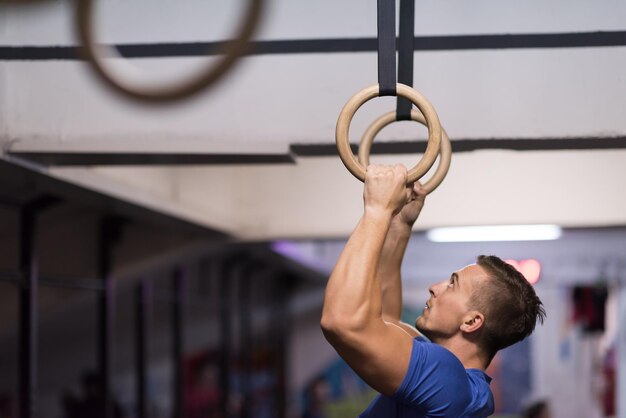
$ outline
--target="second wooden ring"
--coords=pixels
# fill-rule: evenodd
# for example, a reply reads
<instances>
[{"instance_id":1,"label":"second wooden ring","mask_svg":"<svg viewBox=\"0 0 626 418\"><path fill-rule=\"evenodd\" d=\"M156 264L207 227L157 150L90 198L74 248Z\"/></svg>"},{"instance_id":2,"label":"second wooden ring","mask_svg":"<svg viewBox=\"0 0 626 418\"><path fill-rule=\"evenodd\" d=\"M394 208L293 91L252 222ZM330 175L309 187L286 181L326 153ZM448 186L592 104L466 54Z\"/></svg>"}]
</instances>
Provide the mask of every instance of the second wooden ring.
<instances>
[{"instance_id":1,"label":"second wooden ring","mask_svg":"<svg viewBox=\"0 0 626 418\"><path fill-rule=\"evenodd\" d=\"M383 128L396 121L396 111L391 111L381 116L372 123L365 132L359 145L358 154L359 163L364 166L368 166L371 148L375 137ZM442 133L439 160L436 170L432 177L426 182L422 186L427 193L434 191L441 183L448 172L451 160L451 143L445 129L442 128ZM422 114L416 110L411 110L411 119L426 126L426 120Z\"/></svg>"}]
</instances>

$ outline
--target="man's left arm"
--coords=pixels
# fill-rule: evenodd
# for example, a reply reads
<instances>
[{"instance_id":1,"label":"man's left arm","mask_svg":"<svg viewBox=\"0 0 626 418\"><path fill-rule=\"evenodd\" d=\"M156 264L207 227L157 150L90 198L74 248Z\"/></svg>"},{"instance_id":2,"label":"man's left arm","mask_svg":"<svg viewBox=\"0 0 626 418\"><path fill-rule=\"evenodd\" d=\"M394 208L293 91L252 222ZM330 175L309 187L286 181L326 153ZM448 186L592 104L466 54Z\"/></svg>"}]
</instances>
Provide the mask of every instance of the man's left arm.
<instances>
[{"instance_id":1,"label":"man's left arm","mask_svg":"<svg viewBox=\"0 0 626 418\"><path fill-rule=\"evenodd\" d=\"M409 199L400 212L393 219L384 242L377 273L381 286L383 320L397 325L413 336L420 335L414 327L401 321L402 309L402 290L401 267L407 245L412 233L412 228L424 205L426 193L422 188L420 183L416 182L413 187Z\"/></svg>"}]
</instances>

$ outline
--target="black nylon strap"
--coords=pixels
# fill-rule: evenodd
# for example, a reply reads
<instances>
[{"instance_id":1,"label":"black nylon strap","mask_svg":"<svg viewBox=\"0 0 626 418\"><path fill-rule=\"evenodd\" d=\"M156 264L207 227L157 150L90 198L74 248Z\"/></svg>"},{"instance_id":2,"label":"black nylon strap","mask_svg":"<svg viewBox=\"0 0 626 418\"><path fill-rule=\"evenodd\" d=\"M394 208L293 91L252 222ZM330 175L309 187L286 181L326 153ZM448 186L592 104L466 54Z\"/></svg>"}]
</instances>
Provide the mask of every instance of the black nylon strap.
<instances>
[{"instance_id":1,"label":"black nylon strap","mask_svg":"<svg viewBox=\"0 0 626 418\"><path fill-rule=\"evenodd\" d=\"M414 34L415 12L415 0L400 0L400 17L399 30L398 53L398 82L413 87L414 51ZM401 97L397 98L396 120L411 120L411 110L413 105L411 101Z\"/></svg>"},{"instance_id":2,"label":"black nylon strap","mask_svg":"<svg viewBox=\"0 0 626 418\"><path fill-rule=\"evenodd\" d=\"M395 0L378 0L378 79L380 96L396 96L396 60L395 5Z\"/></svg>"}]
</instances>

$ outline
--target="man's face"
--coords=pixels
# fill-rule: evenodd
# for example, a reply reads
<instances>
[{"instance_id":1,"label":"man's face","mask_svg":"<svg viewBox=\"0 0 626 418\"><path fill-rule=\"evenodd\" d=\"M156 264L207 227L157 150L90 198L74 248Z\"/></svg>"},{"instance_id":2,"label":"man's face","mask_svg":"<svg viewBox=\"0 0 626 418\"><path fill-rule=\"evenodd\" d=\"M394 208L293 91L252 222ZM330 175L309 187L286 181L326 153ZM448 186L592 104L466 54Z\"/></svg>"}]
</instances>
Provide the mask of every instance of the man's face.
<instances>
[{"instance_id":1,"label":"man's face","mask_svg":"<svg viewBox=\"0 0 626 418\"><path fill-rule=\"evenodd\" d=\"M434 342L440 341L451 337L459 332L465 316L470 309L468 305L474 290L488 278L487 272L480 266L472 264L452 274L449 279L433 285L428 289L431 295L424 308L422 315L417 318L415 326L418 330Z\"/></svg>"}]
</instances>

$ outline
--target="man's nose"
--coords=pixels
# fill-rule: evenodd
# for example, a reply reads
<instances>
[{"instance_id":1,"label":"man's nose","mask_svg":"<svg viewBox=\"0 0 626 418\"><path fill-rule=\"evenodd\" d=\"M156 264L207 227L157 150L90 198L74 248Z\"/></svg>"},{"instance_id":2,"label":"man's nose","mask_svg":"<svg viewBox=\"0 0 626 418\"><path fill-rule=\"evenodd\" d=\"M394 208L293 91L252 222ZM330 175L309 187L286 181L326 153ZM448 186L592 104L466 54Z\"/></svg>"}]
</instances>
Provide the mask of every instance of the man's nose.
<instances>
[{"instance_id":1,"label":"man's nose","mask_svg":"<svg viewBox=\"0 0 626 418\"><path fill-rule=\"evenodd\" d=\"M441 295L441 290L445 285L446 282L444 281L437 283L430 286L429 288L429 292L433 297L437 297L440 293Z\"/></svg>"}]
</instances>

